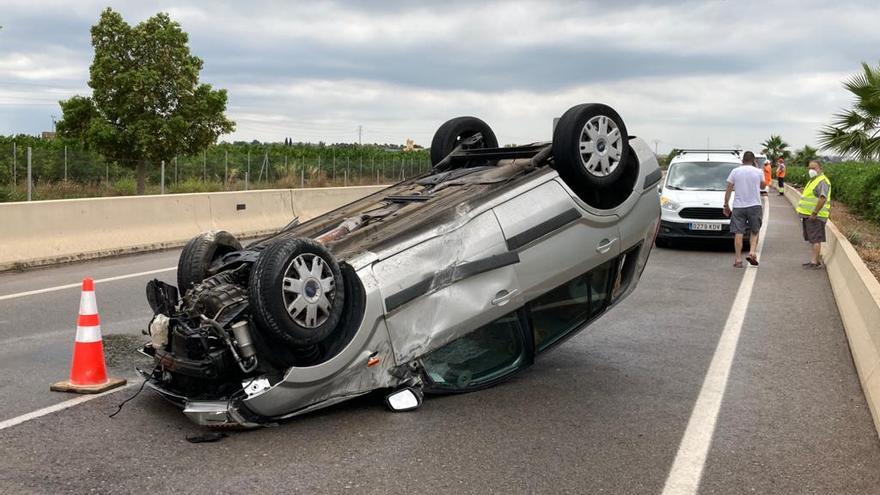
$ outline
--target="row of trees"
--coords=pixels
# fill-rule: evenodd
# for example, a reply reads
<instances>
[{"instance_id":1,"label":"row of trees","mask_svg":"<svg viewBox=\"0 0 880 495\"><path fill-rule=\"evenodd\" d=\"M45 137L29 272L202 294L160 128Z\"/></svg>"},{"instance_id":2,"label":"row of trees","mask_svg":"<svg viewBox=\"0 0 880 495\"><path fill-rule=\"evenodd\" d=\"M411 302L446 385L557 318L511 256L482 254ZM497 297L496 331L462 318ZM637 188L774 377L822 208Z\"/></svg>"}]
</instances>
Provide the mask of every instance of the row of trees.
<instances>
[{"instance_id":1,"label":"row of trees","mask_svg":"<svg viewBox=\"0 0 880 495\"><path fill-rule=\"evenodd\" d=\"M810 161L819 158L818 153L819 150L808 145L806 145L802 148L793 152L789 149L789 144L783 140L780 135L771 134L769 138L761 143L762 149L762 153L770 160L775 163L778 158L784 158L788 165L799 166L807 166Z\"/></svg>"}]
</instances>

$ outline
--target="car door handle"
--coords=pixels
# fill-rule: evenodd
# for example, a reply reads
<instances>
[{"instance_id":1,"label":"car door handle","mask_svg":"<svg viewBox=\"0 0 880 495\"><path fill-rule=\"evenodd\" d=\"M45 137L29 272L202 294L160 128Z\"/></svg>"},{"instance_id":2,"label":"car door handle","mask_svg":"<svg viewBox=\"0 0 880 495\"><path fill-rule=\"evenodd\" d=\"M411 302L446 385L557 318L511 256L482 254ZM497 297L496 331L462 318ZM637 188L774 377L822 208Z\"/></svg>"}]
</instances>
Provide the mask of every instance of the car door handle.
<instances>
[{"instance_id":1,"label":"car door handle","mask_svg":"<svg viewBox=\"0 0 880 495\"><path fill-rule=\"evenodd\" d=\"M495 306L503 306L509 302L513 296L519 292L519 289L513 289L509 291L505 290L499 291L494 299L491 300L491 304Z\"/></svg>"},{"instance_id":2,"label":"car door handle","mask_svg":"<svg viewBox=\"0 0 880 495\"><path fill-rule=\"evenodd\" d=\"M603 239L599 244L596 249L597 252L603 254L608 252L617 240L617 237L612 239Z\"/></svg>"}]
</instances>

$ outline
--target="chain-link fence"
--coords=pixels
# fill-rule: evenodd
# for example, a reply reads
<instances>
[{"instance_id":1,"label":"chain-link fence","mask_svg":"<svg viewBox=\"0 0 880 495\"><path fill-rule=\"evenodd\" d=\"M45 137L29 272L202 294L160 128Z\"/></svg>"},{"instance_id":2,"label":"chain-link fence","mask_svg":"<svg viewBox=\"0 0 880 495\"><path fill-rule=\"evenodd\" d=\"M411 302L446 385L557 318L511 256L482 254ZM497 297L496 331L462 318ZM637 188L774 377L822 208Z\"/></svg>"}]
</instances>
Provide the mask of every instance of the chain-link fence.
<instances>
[{"instance_id":1,"label":"chain-link fence","mask_svg":"<svg viewBox=\"0 0 880 495\"><path fill-rule=\"evenodd\" d=\"M147 163L146 193L151 194L256 189L366 185L396 182L431 170L428 150L418 149L410 151L373 145L324 145L302 144L287 146L279 144L222 143L190 156L172 157L163 163ZM0 201L17 201L81 197L131 195L136 193L136 160L106 160L96 152L59 140L45 140L26 137L0 138ZM28 161L30 161L30 189L28 185Z\"/></svg>"}]
</instances>

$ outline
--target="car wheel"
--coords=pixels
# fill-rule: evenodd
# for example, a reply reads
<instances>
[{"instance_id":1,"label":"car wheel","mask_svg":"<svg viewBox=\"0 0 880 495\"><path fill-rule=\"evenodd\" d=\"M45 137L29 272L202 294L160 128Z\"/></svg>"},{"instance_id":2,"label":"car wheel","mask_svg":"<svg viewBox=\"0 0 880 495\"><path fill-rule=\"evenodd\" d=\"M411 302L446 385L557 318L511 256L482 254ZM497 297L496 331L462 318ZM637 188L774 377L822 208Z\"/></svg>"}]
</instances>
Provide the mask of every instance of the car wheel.
<instances>
[{"instance_id":1,"label":"car wheel","mask_svg":"<svg viewBox=\"0 0 880 495\"><path fill-rule=\"evenodd\" d=\"M299 238L281 238L271 243L261 254L252 268L249 283L249 301L253 315L260 327L275 341L298 348L314 345L324 340L332 333L339 323L345 300L343 281L339 265L323 245L311 239Z\"/></svg>"},{"instance_id":2,"label":"car wheel","mask_svg":"<svg viewBox=\"0 0 880 495\"><path fill-rule=\"evenodd\" d=\"M439 127L432 140L430 153L432 166L434 167L453 151L462 141L480 132L482 139L469 147L470 149L489 148L498 148L497 138L487 123L476 117L465 116L451 119Z\"/></svg>"},{"instance_id":3,"label":"car wheel","mask_svg":"<svg viewBox=\"0 0 880 495\"><path fill-rule=\"evenodd\" d=\"M557 124L553 134L552 148L555 168L566 183L586 201L591 191L613 188L631 165L632 151L628 143L628 134L623 120L611 107L601 104L582 104L571 108L563 114Z\"/></svg>"},{"instance_id":4,"label":"car wheel","mask_svg":"<svg viewBox=\"0 0 880 495\"><path fill-rule=\"evenodd\" d=\"M184 247L178 262L177 275L178 289L182 294L206 278L212 262L224 255L242 249L240 242L230 233L225 231L208 231L200 234L189 241Z\"/></svg>"}]
</instances>

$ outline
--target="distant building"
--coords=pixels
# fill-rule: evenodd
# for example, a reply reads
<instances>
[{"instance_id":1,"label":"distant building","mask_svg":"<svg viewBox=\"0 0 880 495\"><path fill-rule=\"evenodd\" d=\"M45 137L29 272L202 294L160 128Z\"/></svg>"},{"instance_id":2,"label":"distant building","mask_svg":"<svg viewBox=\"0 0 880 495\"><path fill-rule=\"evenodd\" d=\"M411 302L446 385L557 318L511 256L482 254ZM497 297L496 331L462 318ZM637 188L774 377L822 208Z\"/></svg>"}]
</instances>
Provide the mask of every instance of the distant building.
<instances>
[{"instance_id":1,"label":"distant building","mask_svg":"<svg viewBox=\"0 0 880 495\"><path fill-rule=\"evenodd\" d=\"M43 131L41 134L41 138L45 140L54 140L56 137L56 132L52 131Z\"/></svg>"}]
</instances>

